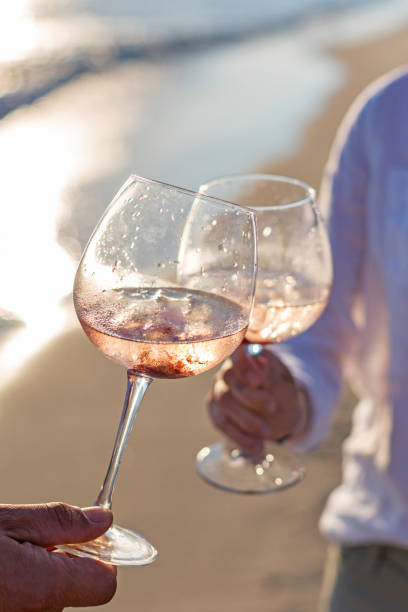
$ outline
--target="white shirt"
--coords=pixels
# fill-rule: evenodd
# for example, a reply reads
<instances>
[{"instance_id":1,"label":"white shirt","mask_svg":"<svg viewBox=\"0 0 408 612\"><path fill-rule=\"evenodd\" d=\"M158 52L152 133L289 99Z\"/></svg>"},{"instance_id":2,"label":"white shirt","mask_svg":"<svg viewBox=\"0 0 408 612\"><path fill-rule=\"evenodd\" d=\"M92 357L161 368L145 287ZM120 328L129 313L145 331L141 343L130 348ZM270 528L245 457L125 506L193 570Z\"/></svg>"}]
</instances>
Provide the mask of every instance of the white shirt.
<instances>
[{"instance_id":1,"label":"white shirt","mask_svg":"<svg viewBox=\"0 0 408 612\"><path fill-rule=\"evenodd\" d=\"M354 412L351 432L343 446L343 481L329 497L320 522L321 531L332 539L345 543L387 543L408 547L408 67L402 67L384 77L365 90L353 105L338 132L322 187L320 205L329 225L334 264L334 283L328 307L318 321L309 331L274 349L288 365L297 379L308 389L313 405L312 426L299 444L299 450L307 450L318 444L327 434L341 394L345 374L360 399Z\"/></svg>"}]
</instances>

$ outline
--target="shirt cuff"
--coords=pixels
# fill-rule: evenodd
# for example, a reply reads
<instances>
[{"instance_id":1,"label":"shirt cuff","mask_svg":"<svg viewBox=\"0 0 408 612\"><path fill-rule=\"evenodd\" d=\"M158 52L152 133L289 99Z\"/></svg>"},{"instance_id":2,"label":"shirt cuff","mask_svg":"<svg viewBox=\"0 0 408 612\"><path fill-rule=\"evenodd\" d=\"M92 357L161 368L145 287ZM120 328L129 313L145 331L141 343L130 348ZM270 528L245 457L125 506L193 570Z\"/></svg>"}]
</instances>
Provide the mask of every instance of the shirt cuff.
<instances>
[{"instance_id":1,"label":"shirt cuff","mask_svg":"<svg viewBox=\"0 0 408 612\"><path fill-rule=\"evenodd\" d=\"M304 389L307 394L310 401L311 414L310 414L308 426L304 433L288 439L285 443L298 452L305 452L314 448L320 444L328 434L331 428L335 402L332 389L319 373L319 368L312 368L313 359L309 356L307 363L306 361L293 354L288 348L283 345L273 345L266 348L277 355L290 371L297 384Z\"/></svg>"}]
</instances>

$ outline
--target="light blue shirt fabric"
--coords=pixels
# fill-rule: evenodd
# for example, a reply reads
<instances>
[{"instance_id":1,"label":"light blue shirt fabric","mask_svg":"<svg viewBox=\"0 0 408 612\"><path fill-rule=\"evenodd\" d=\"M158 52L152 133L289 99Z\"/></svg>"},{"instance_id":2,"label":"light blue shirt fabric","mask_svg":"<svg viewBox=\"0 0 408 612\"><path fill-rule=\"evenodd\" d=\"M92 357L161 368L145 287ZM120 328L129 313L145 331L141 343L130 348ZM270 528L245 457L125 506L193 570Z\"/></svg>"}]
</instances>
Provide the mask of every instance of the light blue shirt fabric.
<instances>
[{"instance_id":1,"label":"light blue shirt fabric","mask_svg":"<svg viewBox=\"0 0 408 612\"><path fill-rule=\"evenodd\" d=\"M351 432L343 446L343 482L329 497L320 522L321 531L332 539L345 543L385 542L408 547L408 66L396 70L377 81L362 93L349 111L339 130L328 164L320 195L320 206L329 226L334 263L334 284L327 309L312 329L282 345L272 347L288 365L297 379L308 388L313 406L313 417L310 429L298 445L300 451L313 448L328 434L346 376L360 400L354 411Z\"/></svg>"}]
</instances>

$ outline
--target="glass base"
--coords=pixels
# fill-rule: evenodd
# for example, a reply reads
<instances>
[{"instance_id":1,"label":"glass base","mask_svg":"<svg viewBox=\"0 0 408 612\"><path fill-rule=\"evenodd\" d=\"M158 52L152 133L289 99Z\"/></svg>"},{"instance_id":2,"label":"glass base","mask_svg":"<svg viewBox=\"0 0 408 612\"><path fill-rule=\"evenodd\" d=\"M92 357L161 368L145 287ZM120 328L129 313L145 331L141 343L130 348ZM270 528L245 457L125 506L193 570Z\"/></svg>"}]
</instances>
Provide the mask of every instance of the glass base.
<instances>
[{"instance_id":1,"label":"glass base","mask_svg":"<svg viewBox=\"0 0 408 612\"><path fill-rule=\"evenodd\" d=\"M84 543L60 545L56 548L74 556L87 557L102 561L112 565L123 566L135 566L149 564L153 562L157 557L157 550L146 540L138 534L114 524L106 533L94 540Z\"/></svg>"},{"instance_id":2,"label":"glass base","mask_svg":"<svg viewBox=\"0 0 408 612\"><path fill-rule=\"evenodd\" d=\"M226 491L243 494L262 494L280 491L293 485L300 481L305 475L305 469L296 454L282 445L276 444L268 444L267 451L264 455L252 456L237 448L229 448L220 442L209 447L205 447L197 454L196 466L197 472L207 483Z\"/></svg>"}]
</instances>

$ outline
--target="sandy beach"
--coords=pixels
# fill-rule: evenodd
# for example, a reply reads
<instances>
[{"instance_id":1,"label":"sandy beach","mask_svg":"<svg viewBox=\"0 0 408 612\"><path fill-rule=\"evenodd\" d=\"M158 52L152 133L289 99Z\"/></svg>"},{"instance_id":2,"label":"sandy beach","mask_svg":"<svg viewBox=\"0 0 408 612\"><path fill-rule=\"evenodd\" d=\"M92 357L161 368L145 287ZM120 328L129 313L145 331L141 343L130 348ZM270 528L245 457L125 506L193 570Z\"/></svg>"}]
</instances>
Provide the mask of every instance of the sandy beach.
<instances>
[{"instance_id":1,"label":"sandy beach","mask_svg":"<svg viewBox=\"0 0 408 612\"><path fill-rule=\"evenodd\" d=\"M317 450L305 457L308 472L304 481L292 489L275 495L252 497L232 495L218 491L201 482L195 473L194 462L197 450L218 438L207 419L203 404L213 376L211 372L189 380L155 382L148 392L136 421L118 479L114 503L115 521L145 535L159 549L159 559L153 566L120 569L117 595L105 609L118 612L315 612L326 546L317 529L317 521L326 496L339 479L340 444L347 432L350 408L347 400L337 420L332 436ZM119 418L126 380L123 370L100 355L87 340L79 328L56 338L27 362L19 376L0 389L0 474L3 503L30 503L59 500L82 506L93 503L105 471ZM260 170L296 176L318 187L325 160L341 117L357 93L374 78L403 63L408 43L408 27L393 34L358 46L331 49L331 53L345 63L349 74L344 88L332 97L318 119L308 126L298 150L287 158L273 159Z\"/></svg>"}]
</instances>

